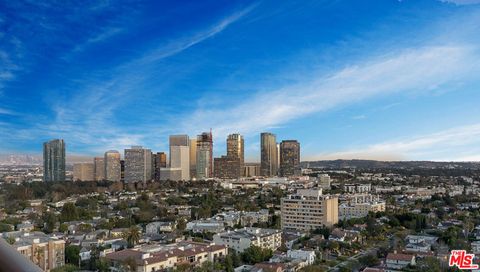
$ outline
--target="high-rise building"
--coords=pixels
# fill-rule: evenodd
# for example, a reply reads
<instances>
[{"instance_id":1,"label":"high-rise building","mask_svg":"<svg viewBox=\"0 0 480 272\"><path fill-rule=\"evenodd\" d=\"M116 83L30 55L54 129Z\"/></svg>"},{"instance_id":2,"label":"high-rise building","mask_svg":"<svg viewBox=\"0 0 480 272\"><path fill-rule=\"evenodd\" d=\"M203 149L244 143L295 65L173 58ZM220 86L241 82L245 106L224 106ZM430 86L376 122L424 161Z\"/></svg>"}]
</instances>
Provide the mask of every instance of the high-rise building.
<instances>
[{"instance_id":1,"label":"high-rise building","mask_svg":"<svg viewBox=\"0 0 480 272\"><path fill-rule=\"evenodd\" d=\"M240 159L240 162L243 166L244 160L244 140L242 135L238 134L229 134L227 138L227 156L230 157L235 157Z\"/></svg>"},{"instance_id":2,"label":"high-rise building","mask_svg":"<svg viewBox=\"0 0 480 272\"><path fill-rule=\"evenodd\" d=\"M244 146L244 142L243 137L239 134L232 134L228 135L226 143L227 143L227 155L219 158L214 158L214 176L218 178L226 178L233 179L241 177L243 174Z\"/></svg>"},{"instance_id":3,"label":"high-rise building","mask_svg":"<svg viewBox=\"0 0 480 272\"><path fill-rule=\"evenodd\" d=\"M255 177L260 176L260 164L258 163L245 163L244 168L244 174L242 174L246 177Z\"/></svg>"},{"instance_id":4,"label":"high-rise building","mask_svg":"<svg viewBox=\"0 0 480 272\"><path fill-rule=\"evenodd\" d=\"M105 152L104 158L105 168L105 179L109 181L114 181L116 182L121 180L121 165L120 163L121 157L119 152L115 150L112 150Z\"/></svg>"},{"instance_id":5,"label":"high-rise building","mask_svg":"<svg viewBox=\"0 0 480 272\"><path fill-rule=\"evenodd\" d=\"M44 168L43 179L45 182L56 181L65 181L65 144L63 139L56 139L51 141L43 143L43 160Z\"/></svg>"},{"instance_id":6,"label":"high-rise building","mask_svg":"<svg viewBox=\"0 0 480 272\"><path fill-rule=\"evenodd\" d=\"M73 165L73 180L75 181L79 180L80 181L93 181L94 179L94 164L92 163L77 163Z\"/></svg>"},{"instance_id":7,"label":"high-rise building","mask_svg":"<svg viewBox=\"0 0 480 272\"><path fill-rule=\"evenodd\" d=\"M189 148L190 141L188 135L172 135L169 137L170 155L170 164L169 164L171 168L180 168L182 172L181 179L186 180L190 180L190 146Z\"/></svg>"},{"instance_id":8,"label":"high-rise building","mask_svg":"<svg viewBox=\"0 0 480 272\"><path fill-rule=\"evenodd\" d=\"M338 198L335 196L323 195L321 189L298 189L296 193L281 199L281 221L282 229L287 230L295 230L310 231L323 226L331 227L338 222L338 213L339 209L338 204Z\"/></svg>"},{"instance_id":9,"label":"high-rise building","mask_svg":"<svg viewBox=\"0 0 480 272\"><path fill-rule=\"evenodd\" d=\"M181 169L181 180L190 180L190 160L189 158L190 150L189 146L172 146L170 147L171 153L170 155L171 159L170 168L177 168Z\"/></svg>"},{"instance_id":10,"label":"high-rise building","mask_svg":"<svg viewBox=\"0 0 480 272\"><path fill-rule=\"evenodd\" d=\"M120 162L121 166L121 181L124 181L125 179L125 160L121 160Z\"/></svg>"},{"instance_id":11,"label":"high-rise building","mask_svg":"<svg viewBox=\"0 0 480 272\"><path fill-rule=\"evenodd\" d=\"M285 140L280 143L280 175L284 177L292 176L300 174L300 143L295 140Z\"/></svg>"},{"instance_id":12,"label":"high-rise building","mask_svg":"<svg viewBox=\"0 0 480 272\"><path fill-rule=\"evenodd\" d=\"M196 157L197 147L197 143L196 139L190 139L190 177L192 178L196 178Z\"/></svg>"},{"instance_id":13,"label":"high-rise building","mask_svg":"<svg viewBox=\"0 0 480 272\"><path fill-rule=\"evenodd\" d=\"M275 134L269 133L261 133L261 175L266 177L273 176L277 175L278 168L277 147L276 138Z\"/></svg>"},{"instance_id":14,"label":"high-rise building","mask_svg":"<svg viewBox=\"0 0 480 272\"><path fill-rule=\"evenodd\" d=\"M95 157L94 160L94 177L95 181L101 181L105 179L105 161L104 157Z\"/></svg>"},{"instance_id":15,"label":"high-rise building","mask_svg":"<svg viewBox=\"0 0 480 272\"><path fill-rule=\"evenodd\" d=\"M209 132L205 132L197 136L197 143L196 166L196 177L199 179L204 179L213 177L213 139L211 131Z\"/></svg>"},{"instance_id":16,"label":"high-rise building","mask_svg":"<svg viewBox=\"0 0 480 272\"><path fill-rule=\"evenodd\" d=\"M169 138L169 156L170 154L169 161L169 165L171 165L172 157L172 149L171 151L172 146L189 146L189 136L187 135L170 135Z\"/></svg>"},{"instance_id":17,"label":"high-rise building","mask_svg":"<svg viewBox=\"0 0 480 272\"><path fill-rule=\"evenodd\" d=\"M145 149L141 146L133 146L129 149L125 149L125 153L124 157L125 163L125 170L124 179L126 183L143 181L144 182L150 180L152 176L152 170L151 149Z\"/></svg>"},{"instance_id":18,"label":"high-rise building","mask_svg":"<svg viewBox=\"0 0 480 272\"><path fill-rule=\"evenodd\" d=\"M240 158L236 157L223 156L220 158L215 158L214 161L214 176L218 178L229 179L236 179L240 177L241 177L243 168L241 167L240 166Z\"/></svg>"},{"instance_id":19,"label":"high-rise building","mask_svg":"<svg viewBox=\"0 0 480 272\"><path fill-rule=\"evenodd\" d=\"M160 169L162 168L166 168L167 166L167 157L165 152L158 152L155 154L153 154L154 168L153 173L154 171L154 177L155 181L160 181Z\"/></svg>"},{"instance_id":20,"label":"high-rise building","mask_svg":"<svg viewBox=\"0 0 480 272\"><path fill-rule=\"evenodd\" d=\"M236 158L238 158L240 162L240 170L241 171L243 176L244 155L244 141L243 136L237 133L238 134L232 134L228 135L227 140L227 157Z\"/></svg>"}]
</instances>

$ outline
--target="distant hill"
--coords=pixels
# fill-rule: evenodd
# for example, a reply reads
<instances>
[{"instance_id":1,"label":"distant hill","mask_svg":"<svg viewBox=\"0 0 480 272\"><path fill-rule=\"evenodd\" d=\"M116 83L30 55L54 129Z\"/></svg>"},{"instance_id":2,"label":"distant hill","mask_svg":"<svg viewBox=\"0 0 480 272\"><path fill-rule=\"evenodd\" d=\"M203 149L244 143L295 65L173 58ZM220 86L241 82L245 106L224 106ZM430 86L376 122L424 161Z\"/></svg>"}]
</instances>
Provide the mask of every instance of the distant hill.
<instances>
[{"instance_id":1,"label":"distant hill","mask_svg":"<svg viewBox=\"0 0 480 272\"><path fill-rule=\"evenodd\" d=\"M480 169L480 162L447 162L425 161L386 161L364 160L324 160L320 161L307 161L301 162L302 168L311 168L334 169L346 169L350 168L363 169L414 169L418 168L429 169Z\"/></svg>"}]
</instances>

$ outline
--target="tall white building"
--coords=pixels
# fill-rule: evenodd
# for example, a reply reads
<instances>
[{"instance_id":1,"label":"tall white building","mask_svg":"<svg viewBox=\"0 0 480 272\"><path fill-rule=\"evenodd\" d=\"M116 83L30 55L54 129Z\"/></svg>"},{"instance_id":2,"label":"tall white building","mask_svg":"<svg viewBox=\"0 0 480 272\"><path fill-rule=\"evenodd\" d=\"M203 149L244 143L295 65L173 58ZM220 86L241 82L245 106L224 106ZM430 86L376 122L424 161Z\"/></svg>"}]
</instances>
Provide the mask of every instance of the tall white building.
<instances>
[{"instance_id":1,"label":"tall white building","mask_svg":"<svg viewBox=\"0 0 480 272\"><path fill-rule=\"evenodd\" d=\"M173 168L179 168L181 171L181 180L190 180L190 150L189 146L171 146L170 149L171 152L170 157L171 158L170 162L170 167Z\"/></svg>"},{"instance_id":2,"label":"tall white building","mask_svg":"<svg viewBox=\"0 0 480 272\"><path fill-rule=\"evenodd\" d=\"M338 197L322 194L322 189L299 189L296 194L290 195L281 199L281 219L282 229L289 230L298 230L309 231L324 226L330 227L338 222Z\"/></svg>"},{"instance_id":3,"label":"tall white building","mask_svg":"<svg viewBox=\"0 0 480 272\"><path fill-rule=\"evenodd\" d=\"M129 149L125 149L125 182L131 182L146 181L151 179L152 175L152 170L151 149L145 149L141 146L133 146Z\"/></svg>"}]
</instances>

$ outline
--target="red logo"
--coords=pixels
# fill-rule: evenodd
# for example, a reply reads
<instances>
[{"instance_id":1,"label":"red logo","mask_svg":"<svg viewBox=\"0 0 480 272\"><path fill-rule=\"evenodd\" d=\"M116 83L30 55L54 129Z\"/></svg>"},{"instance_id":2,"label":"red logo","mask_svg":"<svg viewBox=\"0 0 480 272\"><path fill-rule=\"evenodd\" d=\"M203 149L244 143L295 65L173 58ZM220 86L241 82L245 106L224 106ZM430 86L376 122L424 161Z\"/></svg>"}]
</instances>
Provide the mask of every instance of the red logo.
<instances>
[{"instance_id":1,"label":"red logo","mask_svg":"<svg viewBox=\"0 0 480 272\"><path fill-rule=\"evenodd\" d=\"M474 254L469 254L464 250L452 250L450 255L449 262L449 266L451 267L456 266L460 269L478 269L480 265L474 264L473 265Z\"/></svg>"}]
</instances>

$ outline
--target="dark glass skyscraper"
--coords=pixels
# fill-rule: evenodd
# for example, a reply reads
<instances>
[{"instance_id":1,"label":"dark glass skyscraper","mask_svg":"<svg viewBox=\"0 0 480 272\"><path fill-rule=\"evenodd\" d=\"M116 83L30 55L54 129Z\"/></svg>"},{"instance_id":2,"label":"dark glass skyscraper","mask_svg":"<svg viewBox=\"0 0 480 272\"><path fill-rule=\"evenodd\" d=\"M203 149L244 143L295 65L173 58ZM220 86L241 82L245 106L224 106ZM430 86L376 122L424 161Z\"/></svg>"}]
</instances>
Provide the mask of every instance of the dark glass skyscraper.
<instances>
[{"instance_id":1,"label":"dark glass skyscraper","mask_svg":"<svg viewBox=\"0 0 480 272\"><path fill-rule=\"evenodd\" d=\"M209 178L213 177L213 140L212 133L205 132L197 136L197 141L196 174L198 179L202 179Z\"/></svg>"},{"instance_id":2,"label":"dark glass skyscraper","mask_svg":"<svg viewBox=\"0 0 480 272\"><path fill-rule=\"evenodd\" d=\"M65 181L65 144L63 139L56 139L51 141L43 143L43 156L44 170L43 179L45 182L58 181Z\"/></svg>"},{"instance_id":3,"label":"dark glass skyscraper","mask_svg":"<svg viewBox=\"0 0 480 272\"><path fill-rule=\"evenodd\" d=\"M295 175L299 174L300 162L300 143L295 140L285 140L280 143L280 175L286 177Z\"/></svg>"}]
</instances>

